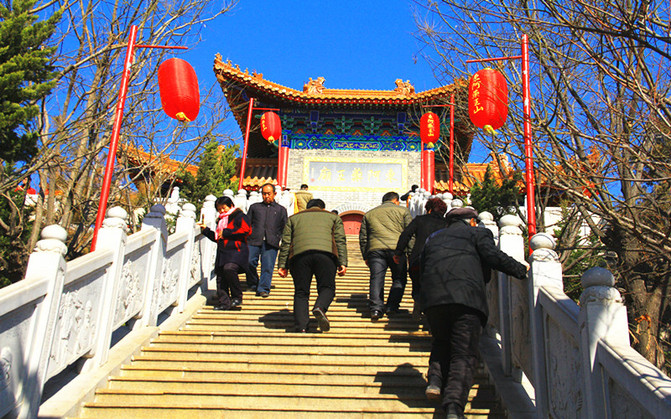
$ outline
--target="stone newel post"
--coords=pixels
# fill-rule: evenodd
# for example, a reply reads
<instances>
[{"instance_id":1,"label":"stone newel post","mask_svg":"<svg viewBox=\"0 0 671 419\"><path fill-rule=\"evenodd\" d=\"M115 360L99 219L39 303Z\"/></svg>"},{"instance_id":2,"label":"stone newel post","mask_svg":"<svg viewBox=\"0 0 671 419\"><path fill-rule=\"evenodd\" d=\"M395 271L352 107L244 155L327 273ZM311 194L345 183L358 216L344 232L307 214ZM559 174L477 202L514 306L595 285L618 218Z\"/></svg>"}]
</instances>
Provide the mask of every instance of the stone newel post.
<instances>
[{"instance_id":1,"label":"stone newel post","mask_svg":"<svg viewBox=\"0 0 671 419\"><path fill-rule=\"evenodd\" d=\"M548 399L546 355L543 309L538 302L539 294L541 287L552 288L563 294L562 267L557 254L554 250L556 244L553 237L546 233L538 233L530 240L530 245L533 252L530 258L530 269L528 273L529 299L530 334L533 363L533 378L535 390L537 411L540 417L547 416L548 408Z\"/></svg>"},{"instance_id":2,"label":"stone newel post","mask_svg":"<svg viewBox=\"0 0 671 419\"><path fill-rule=\"evenodd\" d=\"M630 346L627 313L619 292L614 286L615 282L612 273L605 268L595 267L585 272L580 280L584 290L580 297L580 304L579 325L581 336L581 342L583 365L590 370L584 372L588 417L593 419L607 417L606 404L604 398L604 391L600 374L596 367L596 360L597 346L600 341L605 341L614 346Z\"/></svg>"},{"instance_id":3,"label":"stone newel post","mask_svg":"<svg viewBox=\"0 0 671 419\"><path fill-rule=\"evenodd\" d=\"M141 324L144 326L156 326L157 322L159 297L162 278L163 266L166 256L166 250L168 235L167 227L165 217L166 211L163 205L158 204L151 207L150 211L143 219L142 231L151 227L155 231L148 271L149 278L147 282L144 302L144 310Z\"/></svg>"},{"instance_id":4,"label":"stone newel post","mask_svg":"<svg viewBox=\"0 0 671 419\"><path fill-rule=\"evenodd\" d=\"M41 240L37 242L35 250L30 256L24 281L43 280L47 281L47 290L44 301L40 305L38 317L31 335L31 340L25 349L25 370L17 373L17 378L20 382L21 393L17 394L18 398L18 417L36 417L48 367L49 353L54 337L56 320L58 316L58 308L63 289L66 269L65 257L67 250L65 243L67 236L66 232L60 225L51 225L44 228L41 233Z\"/></svg>"},{"instance_id":5,"label":"stone newel post","mask_svg":"<svg viewBox=\"0 0 671 419\"><path fill-rule=\"evenodd\" d=\"M191 275L194 247L196 208L193 204L187 203L183 205L176 223L176 233L184 232L188 236L185 248L184 257L180 265L178 289L178 311L183 313L188 296L188 292L191 281ZM200 275L200 268L198 273Z\"/></svg>"},{"instance_id":6,"label":"stone newel post","mask_svg":"<svg viewBox=\"0 0 671 419\"><path fill-rule=\"evenodd\" d=\"M85 364L85 370L98 367L107 361L109 352L116 305L120 286L126 286L120 283L125 247L127 240L127 212L119 206L108 209L102 227L99 232L96 250L110 249L113 253L113 262L106 276L100 303L102 306L96 323L102 326L96 330L93 357Z\"/></svg>"},{"instance_id":7,"label":"stone newel post","mask_svg":"<svg viewBox=\"0 0 671 419\"><path fill-rule=\"evenodd\" d=\"M499 330L501 335L502 349L502 365L504 373L508 376L513 376L512 347L513 333L511 321L511 300L509 279L506 274L499 273L498 281L499 301L499 313L500 321ZM520 226L522 222L519 217L512 215L506 215L501 218L500 222L499 240L498 244L500 249L510 256L518 260L524 260L524 240ZM515 371L515 379L519 378L519 373Z\"/></svg>"}]
</instances>

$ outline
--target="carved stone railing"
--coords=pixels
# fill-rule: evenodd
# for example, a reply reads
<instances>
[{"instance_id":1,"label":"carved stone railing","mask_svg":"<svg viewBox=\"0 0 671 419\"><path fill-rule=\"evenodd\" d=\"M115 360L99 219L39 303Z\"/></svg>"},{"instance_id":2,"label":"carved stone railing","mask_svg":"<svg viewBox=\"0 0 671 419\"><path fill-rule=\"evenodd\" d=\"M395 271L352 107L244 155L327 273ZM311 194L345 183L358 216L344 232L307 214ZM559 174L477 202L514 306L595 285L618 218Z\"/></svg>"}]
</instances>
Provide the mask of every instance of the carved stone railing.
<instances>
[{"instance_id":1,"label":"carved stone railing","mask_svg":"<svg viewBox=\"0 0 671 419\"><path fill-rule=\"evenodd\" d=\"M57 224L44 228L35 250L30 256L25 279L0 290L0 417L36 417L45 383L74 364L81 375L104 366L114 345L113 334L121 328L130 326L131 331L156 326L160 316L166 317L183 311L190 297L201 294L212 275L214 244L202 236L195 224L195 206L185 203L179 213L174 234L168 236L163 205L154 205L143 220L142 230L132 235L127 235L127 213L120 207L110 208L99 234L96 250L79 258L65 262L67 232ZM214 197L208 197L202 211L204 219L211 224L215 221Z\"/></svg>"},{"instance_id":2,"label":"carved stone railing","mask_svg":"<svg viewBox=\"0 0 671 419\"><path fill-rule=\"evenodd\" d=\"M522 281L497 272L487 287L491 314L481 348L487 367L501 394L504 404L513 417L568 418L671 418L671 379L630 347L626 309L610 272L602 268L593 268L584 273L581 280L583 288L579 305L564 294L561 263L554 249L554 240L549 234L539 233L531 239L532 254L529 258L530 269L527 280ZM499 248L519 260L524 260L525 252L520 220L513 216L503 216L499 233ZM483 213L481 219L482 225L495 231L490 215Z\"/></svg>"}]
</instances>

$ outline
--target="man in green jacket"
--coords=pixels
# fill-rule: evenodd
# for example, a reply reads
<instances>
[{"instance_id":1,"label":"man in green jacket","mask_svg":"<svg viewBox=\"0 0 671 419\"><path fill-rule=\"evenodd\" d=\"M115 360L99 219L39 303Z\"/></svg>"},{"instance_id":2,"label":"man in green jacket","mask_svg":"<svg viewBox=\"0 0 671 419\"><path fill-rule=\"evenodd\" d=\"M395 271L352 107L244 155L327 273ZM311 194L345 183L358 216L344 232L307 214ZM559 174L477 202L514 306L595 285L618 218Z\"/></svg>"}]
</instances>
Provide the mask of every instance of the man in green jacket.
<instances>
[{"instance_id":1,"label":"man in green jacket","mask_svg":"<svg viewBox=\"0 0 671 419\"><path fill-rule=\"evenodd\" d=\"M407 273L406 258L404 254L400 256L398 261L394 261L394 252L401 233L411 223L412 218L408 209L399 205L399 195L395 192L388 192L383 196L381 205L367 212L363 217L359 236L360 250L365 261L370 270L370 288L369 303L371 319L376 322L385 312L389 314L398 312L407 280ZM391 268L392 284L386 306L384 304L384 283L387 267Z\"/></svg>"},{"instance_id":2,"label":"man in green jacket","mask_svg":"<svg viewBox=\"0 0 671 419\"><path fill-rule=\"evenodd\" d=\"M325 203L320 199L313 199L308 202L305 210L290 217L284 229L278 263L278 273L280 277L286 277L289 269L293 279L295 289L294 296L294 310L295 326L287 331L294 332L307 332L309 320L308 305L312 275L316 276L318 296L312 312L322 333L331 329L326 313L335 295L335 279L336 273L340 276L346 275L347 255L346 238L343 223L339 216L325 210Z\"/></svg>"}]
</instances>

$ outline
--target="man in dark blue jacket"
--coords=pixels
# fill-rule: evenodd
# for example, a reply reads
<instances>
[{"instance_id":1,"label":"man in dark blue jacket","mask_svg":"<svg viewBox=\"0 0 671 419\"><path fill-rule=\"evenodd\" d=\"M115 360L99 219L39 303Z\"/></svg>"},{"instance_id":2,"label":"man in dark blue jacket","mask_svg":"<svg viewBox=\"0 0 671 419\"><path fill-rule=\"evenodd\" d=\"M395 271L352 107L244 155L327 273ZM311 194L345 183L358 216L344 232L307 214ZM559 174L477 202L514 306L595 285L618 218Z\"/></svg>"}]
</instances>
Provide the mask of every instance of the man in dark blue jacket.
<instances>
[{"instance_id":1,"label":"man in dark blue jacket","mask_svg":"<svg viewBox=\"0 0 671 419\"><path fill-rule=\"evenodd\" d=\"M527 267L498 249L494 242L492 233L488 229L475 227L476 211L470 208L454 208L446 216L448 227L435 232L427 239L421 258L421 279L420 302L431 328L433 339L429 362L427 396L431 399L440 399L443 388L442 403L449 419L462 418L476 366L479 337L487 320L488 312L485 287L490 278L490 269L495 269L521 279L526 279Z\"/></svg>"},{"instance_id":2,"label":"man in dark blue jacket","mask_svg":"<svg viewBox=\"0 0 671 419\"><path fill-rule=\"evenodd\" d=\"M261 187L262 201L251 205L247 213L252 227L252 235L248 238L249 254L249 266L247 274L247 284L251 289L256 288L256 295L265 298L269 296L271 285L272 276L283 230L287 220L287 214L286 209L275 201L275 188L273 184L267 183ZM261 273L260 278L257 271L260 256L261 262Z\"/></svg>"}]
</instances>

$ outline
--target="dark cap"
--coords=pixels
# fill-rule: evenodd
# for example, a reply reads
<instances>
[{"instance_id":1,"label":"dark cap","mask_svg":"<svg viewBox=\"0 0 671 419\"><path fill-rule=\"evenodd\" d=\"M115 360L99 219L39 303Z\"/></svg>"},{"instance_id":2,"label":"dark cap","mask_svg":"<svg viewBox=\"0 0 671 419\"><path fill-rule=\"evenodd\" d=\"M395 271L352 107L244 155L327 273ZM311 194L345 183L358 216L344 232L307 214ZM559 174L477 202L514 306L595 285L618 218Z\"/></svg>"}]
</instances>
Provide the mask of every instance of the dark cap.
<instances>
[{"instance_id":1,"label":"dark cap","mask_svg":"<svg viewBox=\"0 0 671 419\"><path fill-rule=\"evenodd\" d=\"M477 218L478 213L475 209L471 208L463 207L458 208L454 208L449 211L445 216L446 219L466 219Z\"/></svg>"}]
</instances>

